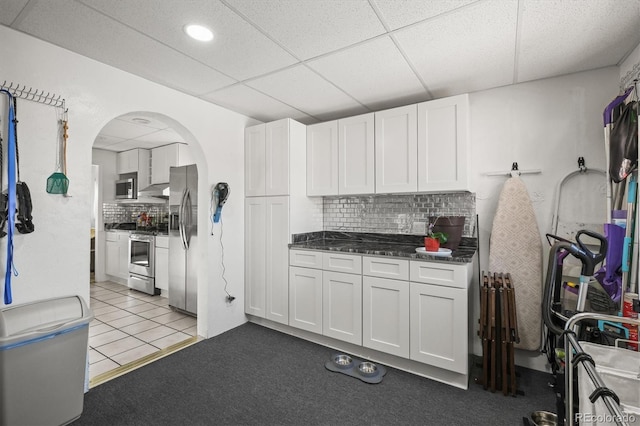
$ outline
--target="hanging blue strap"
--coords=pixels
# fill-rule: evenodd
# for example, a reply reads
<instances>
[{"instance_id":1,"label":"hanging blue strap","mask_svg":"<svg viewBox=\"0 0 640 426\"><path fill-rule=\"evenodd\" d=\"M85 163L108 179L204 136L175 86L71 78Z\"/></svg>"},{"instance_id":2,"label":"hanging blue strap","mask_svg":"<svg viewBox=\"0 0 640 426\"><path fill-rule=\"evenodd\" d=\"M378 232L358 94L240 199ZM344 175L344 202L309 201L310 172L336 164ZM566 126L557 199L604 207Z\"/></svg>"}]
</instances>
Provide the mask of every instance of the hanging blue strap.
<instances>
[{"instance_id":1,"label":"hanging blue strap","mask_svg":"<svg viewBox=\"0 0 640 426\"><path fill-rule=\"evenodd\" d=\"M8 133L8 146L7 150L8 154L7 165L8 189L8 201L7 250L4 293L4 303L8 305L12 303L11 277L13 272L13 237L15 225L16 197L16 147L15 122L15 115L13 101L13 96L7 90L1 90L9 96Z\"/></svg>"}]
</instances>

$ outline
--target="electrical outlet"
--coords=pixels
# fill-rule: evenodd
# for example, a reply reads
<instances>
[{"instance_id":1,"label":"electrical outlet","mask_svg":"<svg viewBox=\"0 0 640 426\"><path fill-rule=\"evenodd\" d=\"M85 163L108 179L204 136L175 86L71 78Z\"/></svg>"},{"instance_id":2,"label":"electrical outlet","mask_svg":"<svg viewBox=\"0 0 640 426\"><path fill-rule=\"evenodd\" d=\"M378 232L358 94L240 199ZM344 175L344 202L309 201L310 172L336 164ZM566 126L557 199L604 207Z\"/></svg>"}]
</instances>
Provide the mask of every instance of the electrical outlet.
<instances>
[{"instance_id":1,"label":"electrical outlet","mask_svg":"<svg viewBox=\"0 0 640 426\"><path fill-rule=\"evenodd\" d=\"M413 222L412 225L412 231L411 229L412 234L426 234L426 223L424 222Z\"/></svg>"}]
</instances>

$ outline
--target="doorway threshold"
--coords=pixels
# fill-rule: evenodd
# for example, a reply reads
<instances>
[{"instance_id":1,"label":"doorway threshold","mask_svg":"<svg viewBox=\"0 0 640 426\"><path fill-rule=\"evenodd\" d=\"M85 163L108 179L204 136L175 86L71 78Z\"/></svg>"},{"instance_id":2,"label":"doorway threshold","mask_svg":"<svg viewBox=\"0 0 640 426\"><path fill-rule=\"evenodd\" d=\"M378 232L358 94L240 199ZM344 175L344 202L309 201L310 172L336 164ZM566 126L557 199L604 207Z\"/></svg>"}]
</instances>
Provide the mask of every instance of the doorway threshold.
<instances>
[{"instance_id":1,"label":"doorway threshold","mask_svg":"<svg viewBox=\"0 0 640 426\"><path fill-rule=\"evenodd\" d=\"M120 366L114 369L98 375L89 380L89 390L108 381L121 376L136 369L174 353L198 342L199 338L195 336L153 353L134 361Z\"/></svg>"}]
</instances>

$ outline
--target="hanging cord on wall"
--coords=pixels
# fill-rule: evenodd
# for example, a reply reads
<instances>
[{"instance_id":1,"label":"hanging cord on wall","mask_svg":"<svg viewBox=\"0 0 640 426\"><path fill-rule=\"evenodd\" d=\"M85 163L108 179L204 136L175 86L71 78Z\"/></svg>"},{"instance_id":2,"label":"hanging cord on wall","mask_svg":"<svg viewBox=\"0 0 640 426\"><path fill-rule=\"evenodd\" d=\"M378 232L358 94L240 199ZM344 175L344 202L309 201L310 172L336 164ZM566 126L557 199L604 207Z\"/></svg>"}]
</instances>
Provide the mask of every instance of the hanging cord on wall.
<instances>
[{"instance_id":1,"label":"hanging cord on wall","mask_svg":"<svg viewBox=\"0 0 640 426\"><path fill-rule=\"evenodd\" d=\"M225 284L224 287L224 291L226 294L226 300L229 304L236 298L227 291L228 282L225 276L226 268L224 262L224 245L222 240L223 236L223 221L221 216L220 219L220 235L219 239L221 250L221 256L222 278ZM210 200L210 210L211 232L211 236L215 235L214 234L213 230L214 224L214 216L216 209L215 202L215 198L212 192Z\"/></svg>"}]
</instances>

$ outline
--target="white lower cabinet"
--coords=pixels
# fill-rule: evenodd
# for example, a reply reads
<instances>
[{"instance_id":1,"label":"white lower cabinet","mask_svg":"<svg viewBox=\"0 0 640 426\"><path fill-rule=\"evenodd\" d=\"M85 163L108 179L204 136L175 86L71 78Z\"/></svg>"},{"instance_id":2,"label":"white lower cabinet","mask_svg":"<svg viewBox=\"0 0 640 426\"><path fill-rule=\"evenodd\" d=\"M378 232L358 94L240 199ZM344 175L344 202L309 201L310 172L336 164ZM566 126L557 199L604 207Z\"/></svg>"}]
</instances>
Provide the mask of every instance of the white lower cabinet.
<instances>
[{"instance_id":1,"label":"white lower cabinet","mask_svg":"<svg viewBox=\"0 0 640 426\"><path fill-rule=\"evenodd\" d=\"M362 275L324 271L322 278L322 334L327 336L358 345L362 345Z\"/></svg>"},{"instance_id":2,"label":"white lower cabinet","mask_svg":"<svg viewBox=\"0 0 640 426\"><path fill-rule=\"evenodd\" d=\"M125 281L128 279L128 271L129 255L128 251L129 231L110 231L106 233L105 273L109 275Z\"/></svg>"},{"instance_id":3,"label":"white lower cabinet","mask_svg":"<svg viewBox=\"0 0 640 426\"><path fill-rule=\"evenodd\" d=\"M155 287L168 293L169 273L169 258L168 237L164 236L157 236L155 243Z\"/></svg>"},{"instance_id":4,"label":"white lower cabinet","mask_svg":"<svg viewBox=\"0 0 640 426\"><path fill-rule=\"evenodd\" d=\"M468 355L467 314L468 310L467 291L461 289L411 282L410 287L410 359L464 374L468 373Z\"/></svg>"},{"instance_id":5,"label":"white lower cabinet","mask_svg":"<svg viewBox=\"0 0 640 426\"><path fill-rule=\"evenodd\" d=\"M363 290L362 294L363 304L363 346L405 358L409 358L409 323L410 319L409 312L409 287L406 281L395 280L383 278L364 276L363 281Z\"/></svg>"},{"instance_id":6,"label":"white lower cabinet","mask_svg":"<svg viewBox=\"0 0 640 426\"><path fill-rule=\"evenodd\" d=\"M319 269L304 268L292 266L289 269L289 325L301 329L320 334L322 333L322 294L323 288L322 281L323 271Z\"/></svg>"},{"instance_id":7,"label":"white lower cabinet","mask_svg":"<svg viewBox=\"0 0 640 426\"><path fill-rule=\"evenodd\" d=\"M472 263L435 262L379 256L369 256L293 249L289 256L289 325L301 329L447 371L440 376L432 370L428 374L453 380L456 386L466 388L469 374L468 361L468 298Z\"/></svg>"}]
</instances>

